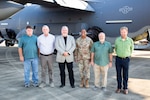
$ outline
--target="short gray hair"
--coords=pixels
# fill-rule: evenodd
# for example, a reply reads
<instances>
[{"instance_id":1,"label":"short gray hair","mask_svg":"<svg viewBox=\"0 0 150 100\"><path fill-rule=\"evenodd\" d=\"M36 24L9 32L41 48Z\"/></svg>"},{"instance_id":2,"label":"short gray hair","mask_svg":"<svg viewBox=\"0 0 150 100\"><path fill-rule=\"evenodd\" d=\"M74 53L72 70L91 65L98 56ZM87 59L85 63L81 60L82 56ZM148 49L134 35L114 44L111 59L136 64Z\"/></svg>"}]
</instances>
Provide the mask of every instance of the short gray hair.
<instances>
[{"instance_id":1,"label":"short gray hair","mask_svg":"<svg viewBox=\"0 0 150 100\"><path fill-rule=\"evenodd\" d=\"M105 37L105 33L103 32L101 32L97 35L100 36L98 35L103 34Z\"/></svg>"},{"instance_id":2,"label":"short gray hair","mask_svg":"<svg viewBox=\"0 0 150 100\"><path fill-rule=\"evenodd\" d=\"M49 29L49 26L47 25L43 25L42 28L44 28L44 27Z\"/></svg>"},{"instance_id":3,"label":"short gray hair","mask_svg":"<svg viewBox=\"0 0 150 100\"><path fill-rule=\"evenodd\" d=\"M121 30L126 29L124 30L128 31L128 27L124 26L119 29Z\"/></svg>"},{"instance_id":4,"label":"short gray hair","mask_svg":"<svg viewBox=\"0 0 150 100\"><path fill-rule=\"evenodd\" d=\"M60 29L66 28L68 31L68 26L62 26L62 28Z\"/></svg>"}]
</instances>

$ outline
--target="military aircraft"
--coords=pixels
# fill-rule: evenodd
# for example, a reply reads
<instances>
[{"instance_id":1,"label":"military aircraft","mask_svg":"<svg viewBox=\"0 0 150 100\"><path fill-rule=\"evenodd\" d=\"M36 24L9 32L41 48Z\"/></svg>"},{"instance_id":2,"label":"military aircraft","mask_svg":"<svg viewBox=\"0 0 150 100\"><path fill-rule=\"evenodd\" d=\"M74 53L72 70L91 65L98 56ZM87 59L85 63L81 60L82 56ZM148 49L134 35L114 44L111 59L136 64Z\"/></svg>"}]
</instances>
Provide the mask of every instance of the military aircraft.
<instances>
[{"instance_id":1,"label":"military aircraft","mask_svg":"<svg viewBox=\"0 0 150 100\"><path fill-rule=\"evenodd\" d=\"M25 33L25 28L28 24L34 27L34 32L37 36L41 34L41 27L45 24L49 26L52 34L59 35L60 31L62 25L67 25L69 28L69 33L74 36L78 36L81 29L84 28L88 31L88 36L92 38L94 41L98 41L98 33L102 31L106 34L106 40L114 44L116 37L120 36L119 31L120 27L125 26L129 27L129 32L128 36L134 40L135 44L135 49L145 49L150 48L150 17L149 8L150 0L0 0L0 32L1 42L5 41L6 46L13 46L18 38Z\"/></svg>"}]
</instances>

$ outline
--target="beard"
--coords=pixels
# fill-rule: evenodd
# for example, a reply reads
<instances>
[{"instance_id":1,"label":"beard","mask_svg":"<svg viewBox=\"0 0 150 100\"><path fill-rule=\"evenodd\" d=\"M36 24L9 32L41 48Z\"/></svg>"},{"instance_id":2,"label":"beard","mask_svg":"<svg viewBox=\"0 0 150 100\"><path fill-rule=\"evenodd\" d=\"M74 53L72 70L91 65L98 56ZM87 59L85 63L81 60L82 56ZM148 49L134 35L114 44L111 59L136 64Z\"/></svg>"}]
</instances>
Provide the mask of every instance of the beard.
<instances>
[{"instance_id":1,"label":"beard","mask_svg":"<svg viewBox=\"0 0 150 100\"><path fill-rule=\"evenodd\" d=\"M100 41L99 39L100 43L104 43L105 39L100 39Z\"/></svg>"}]
</instances>

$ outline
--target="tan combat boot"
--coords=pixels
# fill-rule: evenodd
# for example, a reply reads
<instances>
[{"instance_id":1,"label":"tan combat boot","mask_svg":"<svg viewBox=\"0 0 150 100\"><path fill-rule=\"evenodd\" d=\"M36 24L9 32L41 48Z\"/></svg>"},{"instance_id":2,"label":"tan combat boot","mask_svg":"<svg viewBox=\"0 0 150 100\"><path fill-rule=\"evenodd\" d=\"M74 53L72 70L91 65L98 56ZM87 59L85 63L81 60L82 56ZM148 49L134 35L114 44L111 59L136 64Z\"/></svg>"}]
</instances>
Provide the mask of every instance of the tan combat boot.
<instances>
[{"instance_id":1,"label":"tan combat boot","mask_svg":"<svg viewBox=\"0 0 150 100\"><path fill-rule=\"evenodd\" d=\"M88 88L89 88L89 79L86 79L85 83L85 87Z\"/></svg>"},{"instance_id":2,"label":"tan combat boot","mask_svg":"<svg viewBox=\"0 0 150 100\"><path fill-rule=\"evenodd\" d=\"M84 78L81 78L80 86L81 88L84 87Z\"/></svg>"}]
</instances>

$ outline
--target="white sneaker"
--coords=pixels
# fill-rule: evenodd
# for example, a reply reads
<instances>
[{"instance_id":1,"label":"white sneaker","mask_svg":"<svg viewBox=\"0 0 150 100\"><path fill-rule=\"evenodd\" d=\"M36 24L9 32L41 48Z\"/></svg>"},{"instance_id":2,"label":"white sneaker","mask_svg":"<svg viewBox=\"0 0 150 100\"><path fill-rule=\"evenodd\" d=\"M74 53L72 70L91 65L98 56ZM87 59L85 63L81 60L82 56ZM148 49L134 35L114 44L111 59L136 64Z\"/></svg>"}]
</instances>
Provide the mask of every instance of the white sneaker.
<instances>
[{"instance_id":1,"label":"white sneaker","mask_svg":"<svg viewBox=\"0 0 150 100\"><path fill-rule=\"evenodd\" d=\"M38 86L41 88L45 87L47 85L44 83L42 83Z\"/></svg>"},{"instance_id":2,"label":"white sneaker","mask_svg":"<svg viewBox=\"0 0 150 100\"><path fill-rule=\"evenodd\" d=\"M52 81L50 84L50 87L54 88L52 87L54 87L54 83Z\"/></svg>"},{"instance_id":3,"label":"white sneaker","mask_svg":"<svg viewBox=\"0 0 150 100\"><path fill-rule=\"evenodd\" d=\"M30 87L30 84L25 84L25 87L28 88Z\"/></svg>"}]
</instances>

